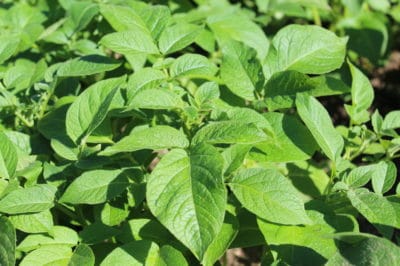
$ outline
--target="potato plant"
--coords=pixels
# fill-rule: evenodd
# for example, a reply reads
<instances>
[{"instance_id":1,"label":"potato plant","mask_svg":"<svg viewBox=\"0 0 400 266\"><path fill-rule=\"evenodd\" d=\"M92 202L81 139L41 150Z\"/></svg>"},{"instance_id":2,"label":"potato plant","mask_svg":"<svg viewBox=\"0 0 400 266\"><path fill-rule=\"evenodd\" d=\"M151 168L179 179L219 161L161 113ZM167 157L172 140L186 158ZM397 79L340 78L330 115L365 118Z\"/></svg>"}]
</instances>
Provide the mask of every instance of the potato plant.
<instances>
[{"instance_id":1,"label":"potato plant","mask_svg":"<svg viewBox=\"0 0 400 266\"><path fill-rule=\"evenodd\" d=\"M6 1L0 7L0 266L76 265L83 266L102 265L221 265L227 249L259 246L262 250L261 265L400 265L400 188L395 161L400 157L400 109L383 115L371 108L375 93L364 70L384 62L389 45L389 30L384 22L398 17L400 6L388 1L341 1L244 1L240 5L223 1L121 1L117 0L87 1L66 0ZM320 99L340 99L349 121L333 123L332 116ZM374 28L384 36L379 43L367 41L372 36L364 34ZM360 65L360 58L365 58L369 64Z\"/></svg>"}]
</instances>

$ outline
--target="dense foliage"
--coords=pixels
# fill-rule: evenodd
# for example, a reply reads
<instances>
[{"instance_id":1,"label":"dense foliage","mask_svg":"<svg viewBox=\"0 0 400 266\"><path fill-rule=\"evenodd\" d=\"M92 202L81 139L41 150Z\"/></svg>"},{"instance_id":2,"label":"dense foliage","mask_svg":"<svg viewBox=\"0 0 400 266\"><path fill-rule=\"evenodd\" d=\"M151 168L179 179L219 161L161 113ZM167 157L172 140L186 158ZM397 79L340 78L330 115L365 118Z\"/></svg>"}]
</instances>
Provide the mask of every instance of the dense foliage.
<instances>
[{"instance_id":1,"label":"dense foliage","mask_svg":"<svg viewBox=\"0 0 400 266\"><path fill-rule=\"evenodd\" d=\"M384 63L393 41L394 22L400 19L400 4L389 0L329 1L301 0L249 0L234 4L224 0L166 1L124 1L114 0L92 1L60 0L6 1L0 7L0 265L189 265L215 265L228 248L263 246L262 265L400 265L400 188L395 161L400 155L400 109L381 115L379 110L370 110L375 93L365 72ZM350 120L334 124L328 111L317 97L339 98Z\"/></svg>"}]
</instances>

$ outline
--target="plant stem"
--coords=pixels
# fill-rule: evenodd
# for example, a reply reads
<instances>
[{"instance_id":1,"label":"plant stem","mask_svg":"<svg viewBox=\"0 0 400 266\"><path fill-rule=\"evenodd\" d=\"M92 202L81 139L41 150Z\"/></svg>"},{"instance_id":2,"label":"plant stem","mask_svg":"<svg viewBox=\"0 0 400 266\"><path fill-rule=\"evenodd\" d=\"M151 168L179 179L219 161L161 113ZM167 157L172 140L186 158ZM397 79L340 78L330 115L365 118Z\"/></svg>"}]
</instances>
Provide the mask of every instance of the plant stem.
<instances>
[{"instance_id":1,"label":"plant stem","mask_svg":"<svg viewBox=\"0 0 400 266\"><path fill-rule=\"evenodd\" d=\"M314 21L314 24L318 26L321 26L322 25L319 13L317 8L316 7L312 7L312 13Z\"/></svg>"}]
</instances>

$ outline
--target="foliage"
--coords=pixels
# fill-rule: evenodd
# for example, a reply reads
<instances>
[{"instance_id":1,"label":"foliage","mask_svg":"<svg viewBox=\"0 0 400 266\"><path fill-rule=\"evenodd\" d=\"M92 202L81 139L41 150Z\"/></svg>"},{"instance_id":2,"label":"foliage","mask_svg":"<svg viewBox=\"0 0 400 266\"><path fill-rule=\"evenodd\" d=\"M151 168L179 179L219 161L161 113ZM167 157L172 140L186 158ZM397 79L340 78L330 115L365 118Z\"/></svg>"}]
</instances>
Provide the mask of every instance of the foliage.
<instances>
[{"instance_id":1,"label":"foliage","mask_svg":"<svg viewBox=\"0 0 400 266\"><path fill-rule=\"evenodd\" d=\"M233 4L226 1L118 1L39 0L35 1L2 1L0 8L0 265L43 265L215 265L228 248L263 246L262 264L317 265L400 265L400 187L394 160L400 156L400 110L394 110L383 116L376 110L371 114L374 91L364 71L384 62L390 44L389 21L400 20L400 5L395 1L290 1L259 0ZM349 125L335 125L325 107L317 98L323 96L341 98L349 118Z\"/></svg>"}]
</instances>

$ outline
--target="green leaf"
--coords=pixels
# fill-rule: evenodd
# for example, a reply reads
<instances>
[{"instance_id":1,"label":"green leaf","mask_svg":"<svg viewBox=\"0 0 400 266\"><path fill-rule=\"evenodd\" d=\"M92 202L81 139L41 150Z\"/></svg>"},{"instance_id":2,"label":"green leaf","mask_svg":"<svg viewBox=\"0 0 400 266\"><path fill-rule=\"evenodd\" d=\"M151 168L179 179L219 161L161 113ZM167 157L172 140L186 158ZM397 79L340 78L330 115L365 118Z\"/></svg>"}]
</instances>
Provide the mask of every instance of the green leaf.
<instances>
[{"instance_id":1,"label":"green leaf","mask_svg":"<svg viewBox=\"0 0 400 266\"><path fill-rule=\"evenodd\" d=\"M122 77L103 80L94 84L81 93L68 109L66 116L66 128L68 136L76 143L85 142L87 137L101 124L106 117L109 110L112 104L114 97L122 83L125 81L125 76Z\"/></svg>"},{"instance_id":2,"label":"green leaf","mask_svg":"<svg viewBox=\"0 0 400 266\"><path fill-rule=\"evenodd\" d=\"M90 55L81 57L72 59L61 64L57 71L57 75L61 77L82 76L91 75L108 71L115 69L120 66L119 62L111 58L99 55Z\"/></svg>"},{"instance_id":3,"label":"green leaf","mask_svg":"<svg viewBox=\"0 0 400 266\"><path fill-rule=\"evenodd\" d=\"M117 5L105 4L100 4L100 12L110 24L116 31L137 30L146 31L150 33L148 29L146 24L137 12L132 8L128 6Z\"/></svg>"},{"instance_id":4,"label":"green leaf","mask_svg":"<svg viewBox=\"0 0 400 266\"><path fill-rule=\"evenodd\" d=\"M13 224L15 228L21 231L28 233L37 233L50 232L53 226L53 218L51 212L48 210L42 212L30 214L22 214L10 216L10 220Z\"/></svg>"},{"instance_id":5,"label":"green leaf","mask_svg":"<svg viewBox=\"0 0 400 266\"><path fill-rule=\"evenodd\" d=\"M60 202L63 202L73 204L97 204L106 202L106 201L114 198L124 191L129 185L127 177L122 170L93 170L85 172L74 180L68 187L60 199Z\"/></svg>"},{"instance_id":6,"label":"green leaf","mask_svg":"<svg viewBox=\"0 0 400 266\"><path fill-rule=\"evenodd\" d=\"M165 54L170 54L174 52L178 51L188 46L195 41L196 37L199 35L203 28L203 27L192 24L184 23L178 23L167 27L161 34L159 40L159 46L161 53Z\"/></svg>"},{"instance_id":7,"label":"green leaf","mask_svg":"<svg viewBox=\"0 0 400 266\"><path fill-rule=\"evenodd\" d=\"M385 225L400 228L400 216L397 214L400 204L389 201L385 198L377 194L370 192L367 189L361 188L354 190L350 190L347 192L347 196L354 207L371 223L378 225Z\"/></svg>"},{"instance_id":8,"label":"green leaf","mask_svg":"<svg viewBox=\"0 0 400 266\"><path fill-rule=\"evenodd\" d=\"M249 123L232 120L232 121L211 122L199 130L198 130L196 134L192 140L193 143L197 143L204 142L214 144L252 144L260 142L265 140L267 136L262 129L258 128L254 123Z\"/></svg>"},{"instance_id":9,"label":"green leaf","mask_svg":"<svg viewBox=\"0 0 400 266\"><path fill-rule=\"evenodd\" d=\"M126 55L139 53L152 54L157 54L159 53L158 49L153 40L150 33L137 29L133 30L111 33L106 35L100 40L100 44L101 44L115 52L120 53Z\"/></svg>"},{"instance_id":10,"label":"green leaf","mask_svg":"<svg viewBox=\"0 0 400 266\"><path fill-rule=\"evenodd\" d=\"M76 247L72 256L68 264L68 266L94 266L95 264L95 257L93 252L89 246L85 244L81 244Z\"/></svg>"},{"instance_id":11,"label":"green leaf","mask_svg":"<svg viewBox=\"0 0 400 266\"><path fill-rule=\"evenodd\" d=\"M194 94L194 99L198 106L203 108L212 107L207 105L210 104L215 100L219 98L220 94L218 84L214 82L205 82L199 87L198 88Z\"/></svg>"},{"instance_id":12,"label":"green leaf","mask_svg":"<svg viewBox=\"0 0 400 266\"><path fill-rule=\"evenodd\" d=\"M349 87L340 80L334 78L322 76L311 78L304 74L293 70L288 70L286 71L278 72L272 75L272 76L265 85L265 101L268 107L268 109L272 111L277 109L294 107L296 94L303 94L310 95L315 97L342 94L350 91Z\"/></svg>"},{"instance_id":13,"label":"green leaf","mask_svg":"<svg viewBox=\"0 0 400 266\"><path fill-rule=\"evenodd\" d=\"M166 27L171 17L171 12L169 8L165 6L159 5L147 5L139 14L142 18L154 39L158 39L160 35Z\"/></svg>"},{"instance_id":14,"label":"green leaf","mask_svg":"<svg viewBox=\"0 0 400 266\"><path fill-rule=\"evenodd\" d=\"M155 69L151 68L144 68L135 72L129 79L127 86L127 101L130 102L133 98L135 94L139 91L146 89L150 89L157 88L166 78L165 74L160 70Z\"/></svg>"},{"instance_id":15,"label":"green leaf","mask_svg":"<svg viewBox=\"0 0 400 266\"><path fill-rule=\"evenodd\" d=\"M99 12L99 8L97 4L95 4L88 2L72 2L72 3L68 11L74 25L75 31L79 31L85 28L98 13Z\"/></svg>"},{"instance_id":16,"label":"green leaf","mask_svg":"<svg viewBox=\"0 0 400 266\"><path fill-rule=\"evenodd\" d=\"M209 77L213 77L218 70L218 68L205 57L201 55L197 54L185 54L176 59L172 64L170 69L172 77L178 77L185 76L193 78L203 78L207 79Z\"/></svg>"},{"instance_id":17,"label":"green leaf","mask_svg":"<svg viewBox=\"0 0 400 266\"><path fill-rule=\"evenodd\" d=\"M239 224L235 216L231 213L227 212L225 216L225 219L221 229L207 250L202 261L202 264L207 266L212 265L221 258L229 247L232 242L235 238L238 232Z\"/></svg>"},{"instance_id":18,"label":"green leaf","mask_svg":"<svg viewBox=\"0 0 400 266\"><path fill-rule=\"evenodd\" d=\"M264 116L271 126L272 130L272 133L268 139L255 145L256 148L263 152L265 156L265 160L273 162L289 162L309 159L313 154L317 150L318 146L310 132L299 120L299 119L291 115L287 114L268 112Z\"/></svg>"},{"instance_id":19,"label":"green leaf","mask_svg":"<svg viewBox=\"0 0 400 266\"><path fill-rule=\"evenodd\" d=\"M222 175L223 161L221 156L215 148L206 144L200 144L191 148L189 155L185 150L176 149L166 154L161 160L151 174L148 180L146 197L148 205L151 211L157 218L174 236L188 247L199 260L202 259L208 247L221 229L223 222L227 197Z\"/></svg>"},{"instance_id":20,"label":"green leaf","mask_svg":"<svg viewBox=\"0 0 400 266\"><path fill-rule=\"evenodd\" d=\"M389 161L380 161L376 166L376 170L372 176L372 185L374 192L379 194L383 194L389 191L395 183L397 175L397 170L396 166L393 162Z\"/></svg>"},{"instance_id":21,"label":"green leaf","mask_svg":"<svg viewBox=\"0 0 400 266\"><path fill-rule=\"evenodd\" d=\"M100 155L110 155L121 152L131 152L139 150L146 149L158 150L172 148L185 148L189 146L189 142L184 133L174 128L167 126L155 126L150 128L144 127L137 127L133 129L129 135L125 137L115 144L109 147L105 150L100 153Z\"/></svg>"},{"instance_id":22,"label":"green leaf","mask_svg":"<svg viewBox=\"0 0 400 266\"><path fill-rule=\"evenodd\" d=\"M270 50L265 60L264 66L264 70L268 77L277 72L287 70L295 70L302 73L309 74L322 74L330 72L342 66L346 52L346 48L347 38L338 38L333 32L317 26L311 25L298 25L292 24L281 29L274 37L272 41L273 49Z\"/></svg>"},{"instance_id":23,"label":"green leaf","mask_svg":"<svg viewBox=\"0 0 400 266\"><path fill-rule=\"evenodd\" d=\"M164 109L173 109L181 107L183 103L181 99L177 94L172 91L165 89L145 89L147 90L142 90L135 94L134 98L130 102L128 108L149 109L161 110Z\"/></svg>"},{"instance_id":24,"label":"green leaf","mask_svg":"<svg viewBox=\"0 0 400 266\"><path fill-rule=\"evenodd\" d=\"M392 111L387 114L384 119L382 125L382 130L387 130L400 128L400 110L398 111Z\"/></svg>"},{"instance_id":25,"label":"green leaf","mask_svg":"<svg viewBox=\"0 0 400 266\"><path fill-rule=\"evenodd\" d=\"M45 265L63 266L67 265L72 255L71 248L64 246L54 245L52 246L48 246L39 248L31 252L25 256L19 265L22 266L47 266Z\"/></svg>"},{"instance_id":26,"label":"green leaf","mask_svg":"<svg viewBox=\"0 0 400 266\"><path fill-rule=\"evenodd\" d=\"M358 69L352 64L348 62L352 77L351 95L352 95L352 106L345 105L346 109L354 123L359 124L363 123L369 120L369 114L367 110L371 105L373 101L374 97L374 92L371 84L368 78Z\"/></svg>"},{"instance_id":27,"label":"green leaf","mask_svg":"<svg viewBox=\"0 0 400 266\"><path fill-rule=\"evenodd\" d=\"M255 168L240 171L231 181L229 185L235 195L244 207L255 214L259 217L275 223L292 225L301 224L309 224L310 220L305 212L303 203L297 191L289 180L276 170L270 169Z\"/></svg>"},{"instance_id":28,"label":"green leaf","mask_svg":"<svg viewBox=\"0 0 400 266\"><path fill-rule=\"evenodd\" d=\"M237 169L242 165L245 158L251 148L251 145L241 144L234 144L227 148L222 152L222 155L224 159L224 175L228 175L233 172Z\"/></svg>"},{"instance_id":29,"label":"green leaf","mask_svg":"<svg viewBox=\"0 0 400 266\"><path fill-rule=\"evenodd\" d=\"M299 94L296 99L296 104L298 113L303 121L306 125L315 139L318 144L327 157L333 161L337 161L340 156L344 146L344 142L342 137L335 129L332 123L329 115L325 108L313 97Z\"/></svg>"},{"instance_id":30,"label":"green leaf","mask_svg":"<svg viewBox=\"0 0 400 266\"><path fill-rule=\"evenodd\" d=\"M20 41L16 36L12 36L2 35L4 36L0 36L0 64L2 64L13 55L16 51L18 47L18 45Z\"/></svg>"},{"instance_id":31,"label":"green leaf","mask_svg":"<svg viewBox=\"0 0 400 266\"><path fill-rule=\"evenodd\" d=\"M224 7L207 18L207 24L210 28L221 46L230 41L235 40L239 42L243 42L246 46L251 47L257 51L257 57L260 59L264 59L267 53L269 45L269 42L263 30L248 16L247 12L241 10L236 6L232 8L228 8Z\"/></svg>"},{"instance_id":32,"label":"green leaf","mask_svg":"<svg viewBox=\"0 0 400 266\"><path fill-rule=\"evenodd\" d=\"M256 53L253 49L242 44L241 43L232 41L225 44L222 48L222 52L223 56L221 66L221 78L228 88L236 95L247 100L255 100L254 91L259 89L263 86L264 80L261 64L256 57Z\"/></svg>"},{"instance_id":33,"label":"green leaf","mask_svg":"<svg viewBox=\"0 0 400 266\"><path fill-rule=\"evenodd\" d=\"M348 244L340 245L338 251L330 258L326 264L327 266L346 265L374 265L379 266L394 265L398 265L400 260L400 248L387 239L365 234L366 235L360 236L361 240L354 244Z\"/></svg>"},{"instance_id":34,"label":"green leaf","mask_svg":"<svg viewBox=\"0 0 400 266\"><path fill-rule=\"evenodd\" d=\"M0 131L0 177L9 179L14 176L17 167L18 159L17 151L14 146L14 145L10 140L4 133Z\"/></svg>"},{"instance_id":35,"label":"green leaf","mask_svg":"<svg viewBox=\"0 0 400 266\"><path fill-rule=\"evenodd\" d=\"M1 227L0 234L0 265L9 266L14 266L15 264L15 255L16 237L16 233L12 223L5 217L3 216L1 217L0 218L0 229Z\"/></svg>"},{"instance_id":36,"label":"green leaf","mask_svg":"<svg viewBox=\"0 0 400 266\"><path fill-rule=\"evenodd\" d=\"M155 263L155 265L163 265L167 266L172 265L178 265L187 266L189 265L186 260L182 253L173 247L168 245L166 245L161 247L159 253L160 253L160 257L158 263Z\"/></svg>"},{"instance_id":37,"label":"green leaf","mask_svg":"<svg viewBox=\"0 0 400 266\"><path fill-rule=\"evenodd\" d=\"M104 242L108 242L112 239L110 238L117 236L120 232L117 228L103 224L101 221L97 221L87 226L85 226L83 230L79 232L79 236L83 243L92 245L93 244L95 244Z\"/></svg>"},{"instance_id":38,"label":"green leaf","mask_svg":"<svg viewBox=\"0 0 400 266\"><path fill-rule=\"evenodd\" d=\"M345 183L346 183L351 187L356 188L364 186L366 184L370 181L376 170L376 166L377 165L373 164L371 165L367 165L356 167L357 168L351 170L349 174L344 178Z\"/></svg>"},{"instance_id":39,"label":"green leaf","mask_svg":"<svg viewBox=\"0 0 400 266\"><path fill-rule=\"evenodd\" d=\"M44 184L41 184L26 188L20 188L11 192L4 197L0 201L0 212L11 214L31 213L40 212L47 210L53 207L54 203L54 197L56 192L56 188L50 185Z\"/></svg>"},{"instance_id":40,"label":"green leaf","mask_svg":"<svg viewBox=\"0 0 400 266\"><path fill-rule=\"evenodd\" d=\"M338 232L341 232L357 230L356 225L356 220L349 216L341 215L337 215L325 207L321 210L306 210L307 214L311 219L314 224L302 226L297 226L279 225L258 219L258 224L261 231L273 251L277 252L280 258L290 265L324 265L329 258L334 255L337 249L333 235ZM322 204L317 202L317 204Z\"/></svg>"},{"instance_id":41,"label":"green leaf","mask_svg":"<svg viewBox=\"0 0 400 266\"><path fill-rule=\"evenodd\" d=\"M100 266L130 265L134 266L149 265L149 261L153 259L158 257L159 247L154 243L150 241L144 240L140 240L138 241L134 241L116 248L110 253L107 256L100 264Z\"/></svg>"},{"instance_id":42,"label":"green leaf","mask_svg":"<svg viewBox=\"0 0 400 266\"><path fill-rule=\"evenodd\" d=\"M49 246L66 246L70 247L75 246L78 242L78 234L73 230L67 227L61 226L54 226L52 229L51 236L44 234L30 234L21 241L17 247L18 251L28 252L36 249L40 247Z\"/></svg>"}]
</instances>

